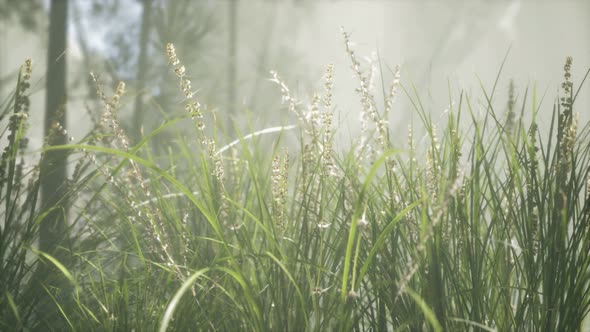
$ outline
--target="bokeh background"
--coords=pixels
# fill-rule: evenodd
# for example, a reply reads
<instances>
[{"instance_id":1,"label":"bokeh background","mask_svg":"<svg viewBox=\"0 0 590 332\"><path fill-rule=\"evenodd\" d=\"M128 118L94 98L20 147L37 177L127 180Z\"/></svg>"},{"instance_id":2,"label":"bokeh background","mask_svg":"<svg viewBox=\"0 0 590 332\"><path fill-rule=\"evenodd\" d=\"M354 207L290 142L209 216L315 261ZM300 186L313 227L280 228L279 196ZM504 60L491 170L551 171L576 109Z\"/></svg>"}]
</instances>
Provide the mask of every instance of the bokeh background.
<instances>
[{"instance_id":1,"label":"bokeh background","mask_svg":"<svg viewBox=\"0 0 590 332\"><path fill-rule=\"evenodd\" d=\"M350 59L345 51L341 28L350 33L357 55L362 58L368 73L371 61L380 73L374 83L378 101L392 80L394 67L400 64L402 84L409 90L415 89L424 105L436 120L442 120L450 103L456 102L461 88L472 95L476 112L483 112L485 105L481 89L491 90L505 56L506 60L497 87L496 100L500 106L507 98L509 82L513 79L517 92L517 105L526 88L536 87L539 96L544 96L542 121L548 123L552 105L563 79L563 64L566 56L573 56L573 82L579 83L590 64L590 0L461 0L427 1L392 0L388 1L228 0L69 0L67 64L68 70L68 131L75 138L83 136L101 110L89 72L99 75L108 95L119 81L126 81L128 89L120 113L123 125L130 131L141 126L146 133L168 117L182 114L181 96L165 55L165 43L174 42L181 61L185 64L201 102L213 111L218 127L226 130L228 140L232 138L234 125L244 134L264 127L289 124L294 121L281 102L279 87L268 80L270 70L276 70L299 98L308 101L315 91L321 91L324 71L328 63L335 66L335 104L342 142L357 132L360 101L354 90L358 84L350 68ZM49 15L49 0L0 0L0 96L4 99L14 88L18 68L27 57L34 60L32 108L32 148L41 147L46 80ZM412 115L411 107L403 91L397 99L390 122L402 138ZM590 119L589 100L586 87L579 96L577 109L583 123ZM141 109L141 124L133 115Z\"/></svg>"},{"instance_id":2,"label":"bokeh background","mask_svg":"<svg viewBox=\"0 0 590 332\"><path fill-rule=\"evenodd\" d=\"M351 70L342 31L348 32L366 75L373 71L373 93L381 104L399 64L402 86L391 114L391 136L404 146L409 124L416 118L411 100L419 100L435 123L444 122L447 108L459 102L461 92L468 94L476 117L483 117L488 107L483 91L490 94L495 85L494 110L504 112L508 101L509 87L513 81L518 110L528 94L524 115L531 117L530 97L534 90L541 101L540 130L547 130L563 78L563 67L566 56L573 56L572 80L576 91L590 66L590 0L210 0L0 0L0 109L5 110L15 88L19 67L29 58L34 59L30 116L30 157L36 159L43 144L46 88L56 82L47 81L48 71L59 58L48 58L50 21L49 13L50 3L65 2L68 6L66 45L61 58L67 61L66 129L73 142L86 136L104 109L90 72L98 77L108 97L121 80L128 86L119 111L121 123L133 143L168 119L185 114L177 79L166 57L165 44L173 42L202 104L207 105L208 131L216 130L220 146L242 135L269 127L295 124L296 119L281 102L281 90L269 79L271 70L278 72L293 94L304 102L323 89L323 77L327 65L334 64L334 106L339 145L346 146L358 135L361 101L355 90L359 83ZM198 139L191 131L191 121L161 134L149 146L164 155L181 129L186 131L189 142ZM580 128L590 120L590 86L586 86L579 95L574 109L580 114ZM296 141L296 131L286 134L284 141ZM2 140L0 149L9 143Z\"/></svg>"}]
</instances>

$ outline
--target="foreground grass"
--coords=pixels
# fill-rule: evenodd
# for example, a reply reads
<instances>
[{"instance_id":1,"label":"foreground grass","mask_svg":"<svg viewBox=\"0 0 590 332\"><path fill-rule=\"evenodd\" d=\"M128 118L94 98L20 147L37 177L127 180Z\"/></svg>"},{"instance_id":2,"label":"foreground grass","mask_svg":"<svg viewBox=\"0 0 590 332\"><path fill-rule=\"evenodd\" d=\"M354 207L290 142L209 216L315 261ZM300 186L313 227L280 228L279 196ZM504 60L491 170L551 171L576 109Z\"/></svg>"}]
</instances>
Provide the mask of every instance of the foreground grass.
<instances>
[{"instance_id":1,"label":"foreground grass","mask_svg":"<svg viewBox=\"0 0 590 332\"><path fill-rule=\"evenodd\" d=\"M348 151L335 151L332 96L333 67L327 67L324 91L304 107L275 72L271 76L282 92L286 107L298 120L297 125L265 130L219 148L213 129L207 127L209 113L199 105L172 44L166 50L185 100L186 116L167 122L132 146L115 116L126 87L122 83L109 99L97 83L104 109L95 130L78 144L47 147L43 150L67 149L78 163L69 185L72 210L68 240L60 245L68 257L61 260L34 250L45 209L37 209L38 176L16 163L26 132L26 112L16 105L25 98L29 71L25 66L12 102L3 108L13 119L8 130L10 143L2 159L2 203L0 328L96 330L380 330L567 331L579 329L590 307L590 230L590 151L589 126L579 129L574 109L577 92L570 81L571 59L567 59L562 94L553 104L553 120L548 128L538 129L536 117L542 106L535 91L525 91L519 105L511 92L506 112L498 112L494 92L482 88L483 112L478 112L470 96L460 93L442 125L436 126L420 102L395 79L380 109L345 33L345 46L360 84L358 90L361 101L361 135ZM416 145L412 126L406 144L392 143L388 122L393 102L400 90L410 99L426 139ZM194 133L187 137L178 134L167 155L152 155L150 144L159 134L187 120L195 123ZM51 285L33 272L43 263L56 267ZM286 146L280 138L298 132L299 146ZM43 315L40 304L57 308L54 315ZM30 178L30 186L20 183Z\"/></svg>"}]
</instances>

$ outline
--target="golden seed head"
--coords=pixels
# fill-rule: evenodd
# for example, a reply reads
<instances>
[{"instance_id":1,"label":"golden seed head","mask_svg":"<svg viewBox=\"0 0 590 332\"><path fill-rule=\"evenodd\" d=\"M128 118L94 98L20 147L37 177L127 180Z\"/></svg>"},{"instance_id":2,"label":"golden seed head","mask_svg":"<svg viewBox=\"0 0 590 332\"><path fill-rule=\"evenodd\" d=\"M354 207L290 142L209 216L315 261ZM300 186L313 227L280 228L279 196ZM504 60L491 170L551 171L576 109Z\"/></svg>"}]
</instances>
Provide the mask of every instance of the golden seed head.
<instances>
[{"instance_id":1,"label":"golden seed head","mask_svg":"<svg viewBox=\"0 0 590 332\"><path fill-rule=\"evenodd\" d=\"M32 72L32 65L33 67L32 59L27 59L25 62L25 66L24 79L26 80L30 79L30 76Z\"/></svg>"},{"instance_id":2,"label":"golden seed head","mask_svg":"<svg viewBox=\"0 0 590 332\"><path fill-rule=\"evenodd\" d=\"M179 63L179 61L176 55L175 48L173 44L172 43L168 43L166 46L166 50L169 61L170 64L174 66L178 65Z\"/></svg>"}]
</instances>

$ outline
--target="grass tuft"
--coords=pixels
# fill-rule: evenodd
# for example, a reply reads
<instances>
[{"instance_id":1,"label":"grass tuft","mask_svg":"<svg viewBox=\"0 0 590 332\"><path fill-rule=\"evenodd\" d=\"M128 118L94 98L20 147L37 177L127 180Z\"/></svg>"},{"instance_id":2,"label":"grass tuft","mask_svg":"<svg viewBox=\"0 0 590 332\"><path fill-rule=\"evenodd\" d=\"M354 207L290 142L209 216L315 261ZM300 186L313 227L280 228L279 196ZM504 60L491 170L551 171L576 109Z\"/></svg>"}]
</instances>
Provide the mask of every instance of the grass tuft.
<instances>
[{"instance_id":1,"label":"grass tuft","mask_svg":"<svg viewBox=\"0 0 590 332\"><path fill-rule=\"evenodd\" d=\"M349 147L336 149L335 136L334 66L327 66L322 92L313 95L308 103L294 95L278 73L272 71L270 80L280 88L287 109L297 120L297 124L258 129L221 145L213 114L200 104L173 44L167 44L165 52L178 83L185 115L168 121L133 143L119 123L118 110L125 101L125 83L120 83L109 98L98 77L93 76L103 109L94 129L77 143L43 148L42 153L64 149L77 164L69 182L70 221L68 229L67 260L38 251L39 221L55 207L38 207L39 165L29 166L25 161L30 61L21 68L15 91L3 105L2 118L10 117L2 136L8 133L7 144L0 160L0 290L0 329L36 329L50 321L38 309L51 304L60 316L50 327L77 330L322 330L458 330L491 331L532 330L562 331L579 330L590 309L590 126L578 123L572 78L572 58L566 58L562 90L548 110L554 113L548 129L539 125L537 118L542 108L535 87L519 95L511 82L507 101L497 100L495 91L482 88L480 97L460 92L446 113L445 121L434 121L415 90L402 83L398 66L389 87L378 97L373 86L378 72L376 60L365 69L357 59L349 34L343 31L344 43L358 87L361 134ZM406 144L394 139L389 123L397 98L408 98L419 123L409 125ZM68 283L63 288L45 285L43 294L32 292L36 266L49 263L56 267ZM186 136L180 130L165 153L155 153L153 147L163 131L193 120L195 129ZM298 138L295 144L288 144L285 136Z\"/></svg>"}]
</instances>

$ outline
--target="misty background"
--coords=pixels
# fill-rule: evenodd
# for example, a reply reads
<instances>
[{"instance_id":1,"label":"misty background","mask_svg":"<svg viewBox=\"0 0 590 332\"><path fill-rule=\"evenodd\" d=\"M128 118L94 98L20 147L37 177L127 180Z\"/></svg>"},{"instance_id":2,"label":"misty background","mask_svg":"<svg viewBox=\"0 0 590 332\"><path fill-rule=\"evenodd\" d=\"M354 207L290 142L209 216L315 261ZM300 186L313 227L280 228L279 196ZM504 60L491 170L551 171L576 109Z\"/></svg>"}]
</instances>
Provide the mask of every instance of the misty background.
<instances>
[{"instance_id":1,"label":"misty background","mask_svg":"<svg viewBox=\"0 0 590 332\"><path fill-rule=\"evenodd\" d=\"M322 78L327 64L335 64L334 104L342 141L346 141L358 131L360 100L355 91L358 83L350 68L350 59L345 51L341 28L350 33L356 53L364 62L364 71L369 72L371 62L379 72L373 84L378 101L390 84L395 66L400 64L402 85L412 93L414 87L424 106L436 120L443 120L450 103L457 102L462 88L475 100L475 110L484 112L485 108L480 82L487 91L491 90L503 60L508 55L497 86L496 105L506 104L510 79L514 80L518 106L526 89L535 86L540 97L544 96L541 121L548 124L553 103L563 79L563 64L566 56L573 56L573 82L578 85L590 64L590 2L582 0L428 1L366 1L174 0L70 0L68 4L67 76L68 88L68 132L75 139L84 135L92 125L92 118L102 112L89 71L99 75L107 96L112 95L118 81L127 82L127 92L122 101L121 122L130 133L142 126L145 134L170 117L183 115L183 110L177 80L167 62L165 48L167 42L174 43L180 60L186 67L199 100L213 112L216 125L232 136L234 123L242 134L268 127L294 123L294 118L281 103L280 88L268 80L270 70L276 70L294 94L304 101L310 100L314 92L322 92ZM13 90L18 68L27 57L34 60L31 117L31 148L38 148L42 145L44 94L47 65L46 58L49 2L30 0L0 0L0 95L4 98ZM407 97L401 91L389 119L400 138L404 138L413 112ZM576 103L582 125L590 118L588 93L584 89Z\"/></svg>"},{"instance_id":2,"label":"misty background","mask_svg":"<svg viewBox=\"0 0 590 332\"><path fill-rule=\"evenodd\" d=\"M80 141L99 121L106 104L97 94L96 76L107 99L113 96L119 82L126 82L126 93L115 108L125 135L113 131L126 151L128 135L132 146L163 123L186 114L179 81L166 56L166 44L172 42L200 103L206 106L207 136L219 139L212 151L237 138L265 128L297 124L297 117L282 103L281 88L269 79L275 70L295 96L307 106L315 93L323 93L326 67L334 65L334 125L338 130L335 149L344 148L360 133L361 99L355 90L360 82L351 69L350 55L346 52L343 31L349 34L356 57L361 60L363 74L372 78L370 84L377 103L382 105L400 66L401 87L390 114L391 137L395 148L407 146L408 125L428 122L416 119L416 102L443 129L449 108L457 106L461 95L468 96L476 120L484 117L490 108L485 97L493 94L493 108L496 114L506 111L510 86L514 85L516 110L520 110L524 100L523 115L528 121L532 114L531 95L535 94L541 105L538 123L541 131L548 129L563 79L565 57L573 57L572 78L574 94L590 66L590 0L420 0L360 1L333 0L0 0L0 107L9 113L20 67L28 59L33 59L32 90L20 89L31 93L29 110L27 98L14 98L14 120L28 112L29 158L38 160L42 146L47 146L39 163L39 173L24 171L32 177L39 175L41 192L39 206L48 210L39 229L39 251L53 255L67 241L69 198L68 186L74 163L66 151L50 147ZM149 144L158 162L165 162L174 145L198 149L199 145L193 122L188 119L159 133ZM590 120L589 86L584 88L576 100L574 112L580 112L580 128ZM277 133L257 141L261 151L271 153ZM283 142L297 142L297 130L283 134ZM36 272L40 277L57 273L42 266ZM424 132L415 131L418 144L426 143ZM42 314L50 318L54 314L32 301ZM11 194L4 197L9 217ZM156 164L161 170L178 166ZM14 289L19 289L22 283L15 277ZM15 143L4 152L17 151ZM14 141L2 140L1 148ZM472 120L466 115L462 118L467 124ZM118 188L126 196L128 188ZM31 216L37 203L32 201ZM110 222L110 210L104 220Z\"/></svg>"}]
</instances>

